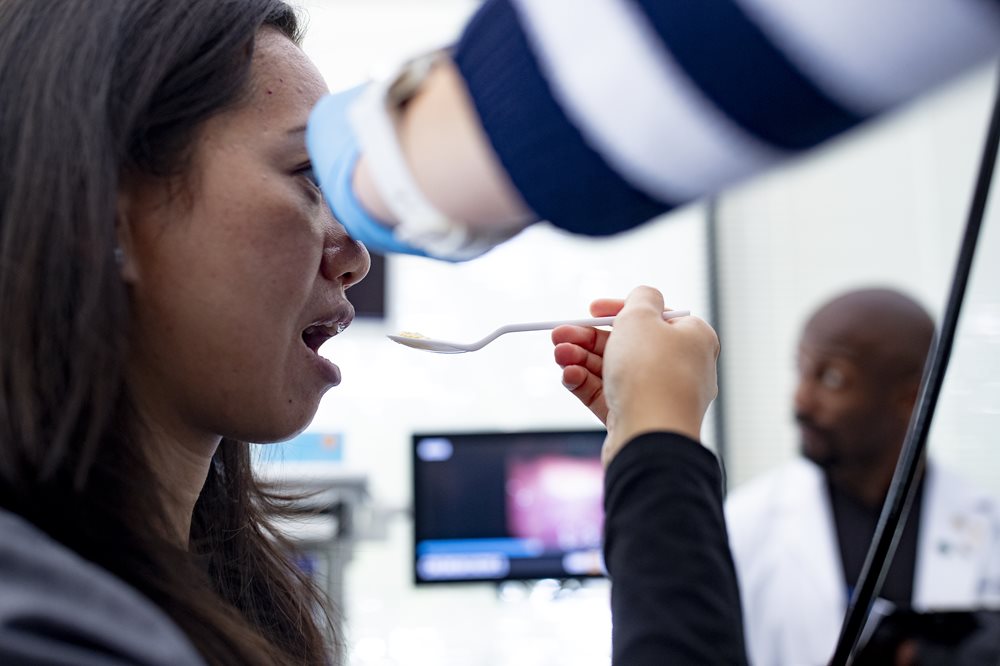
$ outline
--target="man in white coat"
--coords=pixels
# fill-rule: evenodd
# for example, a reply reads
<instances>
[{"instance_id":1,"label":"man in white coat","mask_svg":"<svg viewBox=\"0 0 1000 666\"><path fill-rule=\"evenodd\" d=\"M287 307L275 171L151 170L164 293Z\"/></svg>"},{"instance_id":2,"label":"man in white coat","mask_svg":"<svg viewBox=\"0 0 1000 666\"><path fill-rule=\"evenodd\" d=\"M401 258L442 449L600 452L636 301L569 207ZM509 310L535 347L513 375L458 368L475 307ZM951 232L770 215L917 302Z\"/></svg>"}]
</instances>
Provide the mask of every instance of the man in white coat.
<instances>
[{"instance_id":1,"label":"man in white coat","mask_svg":"<svg viewBox=\"0 0 1000 666\"><path fill-rule=\"evenodd\" d=\"M732 549L740 582L749 655L753 666L821 666L831 658L853 586L858 579L892 476L918 390L921 372L935 330L931 318L915 301L893 290L875 289L847 293L822 306L805 325L798 351L799 380L794 399L795 418L800 428L802 458L732 492L726 506ZM927 464L921 485L882 590L882 598L895 605L923 611L996 607L1000 598L1000 511L996 502L932 462Z\"/></svg>"}]
</instances>

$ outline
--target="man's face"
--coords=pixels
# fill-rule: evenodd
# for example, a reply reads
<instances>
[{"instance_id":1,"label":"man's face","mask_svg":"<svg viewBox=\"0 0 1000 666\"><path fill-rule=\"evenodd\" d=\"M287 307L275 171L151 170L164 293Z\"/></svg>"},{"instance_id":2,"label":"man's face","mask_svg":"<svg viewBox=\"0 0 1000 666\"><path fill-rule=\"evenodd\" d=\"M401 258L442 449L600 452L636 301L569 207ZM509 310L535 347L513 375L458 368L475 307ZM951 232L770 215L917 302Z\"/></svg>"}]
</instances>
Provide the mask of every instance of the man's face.
<instances>
[{"instance_id":1,"label":"man's face","mask_svg":"<svg viewBox=\"0 0 1000 666\"><path fill-rule=\"evenodd\" d=\"M867 466L895 453L901 441L899 408L895 400L896 392L888 382L879 380L878 364L871 347L862 340L846 335L832 335L819 326L809 325L805 330L798 351L798 382L794 398L795 417L799 427L802 454L825 469Z\"/></svg>"}]
</instances>

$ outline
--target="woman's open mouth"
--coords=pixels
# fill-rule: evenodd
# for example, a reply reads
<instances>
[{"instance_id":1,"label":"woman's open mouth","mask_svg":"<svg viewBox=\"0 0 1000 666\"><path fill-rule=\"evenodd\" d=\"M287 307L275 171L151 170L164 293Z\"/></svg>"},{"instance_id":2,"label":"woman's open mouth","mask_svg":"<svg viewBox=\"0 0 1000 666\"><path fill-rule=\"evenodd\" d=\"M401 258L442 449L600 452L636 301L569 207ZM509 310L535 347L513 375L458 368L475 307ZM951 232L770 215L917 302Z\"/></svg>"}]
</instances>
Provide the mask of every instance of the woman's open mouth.
<instances>
[{"instance_id":1,"label":"woman's open mouth","mask_svg":"<svg viewBox=\"0 0 1000 666\"><path fill-rule=\"evenodd\" d=\"M301 332L301 337L306 346L317 355L320 347L329 339L341 333L352 323L354 316L353 308L347 303L333 312L327 311L322 319L315 320Z\"/></svg>"},{"instance_id":2,"label":"woman's open mouth","mask_svg":"<svg viewBox=\"0 0 1000 666\"><path fill-rule=\"evenodd\" d=\"M331 338L341 333L349 326L353 319L353 310L348 307L340 310L336 313L318 321L313 322L302 331L301 338L305 346L310 351L320 373L326 382L332 385L339 385L341 378L340 369L333 363L319 354L320 347Z\"/></svg>"},{"instance_id":3,"label":"woman's open mouth","mask_svg":"<svg viewBox=\"0 0 1000 666\"><path fill-rule=\"evenodd\" d=\"M347 326L341 323L328 322L310 325L302 332L301 337L308 348L315 353L318 353L319 348L329 339L343 331Z\"/></svg>"}]
</instances>

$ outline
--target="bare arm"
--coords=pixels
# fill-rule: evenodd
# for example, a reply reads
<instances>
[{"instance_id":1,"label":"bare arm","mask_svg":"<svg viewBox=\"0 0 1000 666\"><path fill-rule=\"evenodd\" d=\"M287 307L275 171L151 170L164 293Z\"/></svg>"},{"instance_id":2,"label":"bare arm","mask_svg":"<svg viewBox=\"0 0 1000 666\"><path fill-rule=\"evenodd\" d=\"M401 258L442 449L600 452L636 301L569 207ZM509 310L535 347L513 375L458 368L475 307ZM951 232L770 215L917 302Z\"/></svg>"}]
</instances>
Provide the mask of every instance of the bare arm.
<instances>
[{"instance_id":1,"label":"bare arm","mask_svg":"<svg viewBox=\"0 0 1000 666\"><path fill-rule=\"evenodd\" d=\"M458 70L450 60L445 60L436 66L419 92L404 108L397 129L401 145L411 171L420 189L436 208L453 219L462 220L472 228L521 227L536 219L509 180L481 127ZM397 221L382 202L362 154L354 176L355 190L362 205L375 217L393 227Z\"/></svg>"}]
</instances>

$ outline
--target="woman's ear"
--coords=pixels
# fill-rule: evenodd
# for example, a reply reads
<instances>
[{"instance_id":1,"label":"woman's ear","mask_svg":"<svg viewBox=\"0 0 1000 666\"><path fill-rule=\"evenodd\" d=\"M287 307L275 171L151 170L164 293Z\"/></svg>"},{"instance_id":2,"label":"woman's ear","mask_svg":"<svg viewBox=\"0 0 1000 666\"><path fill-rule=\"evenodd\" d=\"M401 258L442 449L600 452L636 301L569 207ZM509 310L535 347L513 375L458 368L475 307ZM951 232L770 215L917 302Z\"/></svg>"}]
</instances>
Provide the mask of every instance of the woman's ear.
<instances>
[{"instance_id":1,"label":"woman's ear","mask_svg":"<svg viewBox=\"0 0 1000 666\"><path fill-rule=\"evenodd\" d=\"M122 279L126 284L133 285L139 281L140 275L137 259L137 254L133 238L132 224L135 217L132 213L132 197L128 191L119 191L115 223L116 243L113 251L115 261Z\"/></svg>"}]
</instances>

